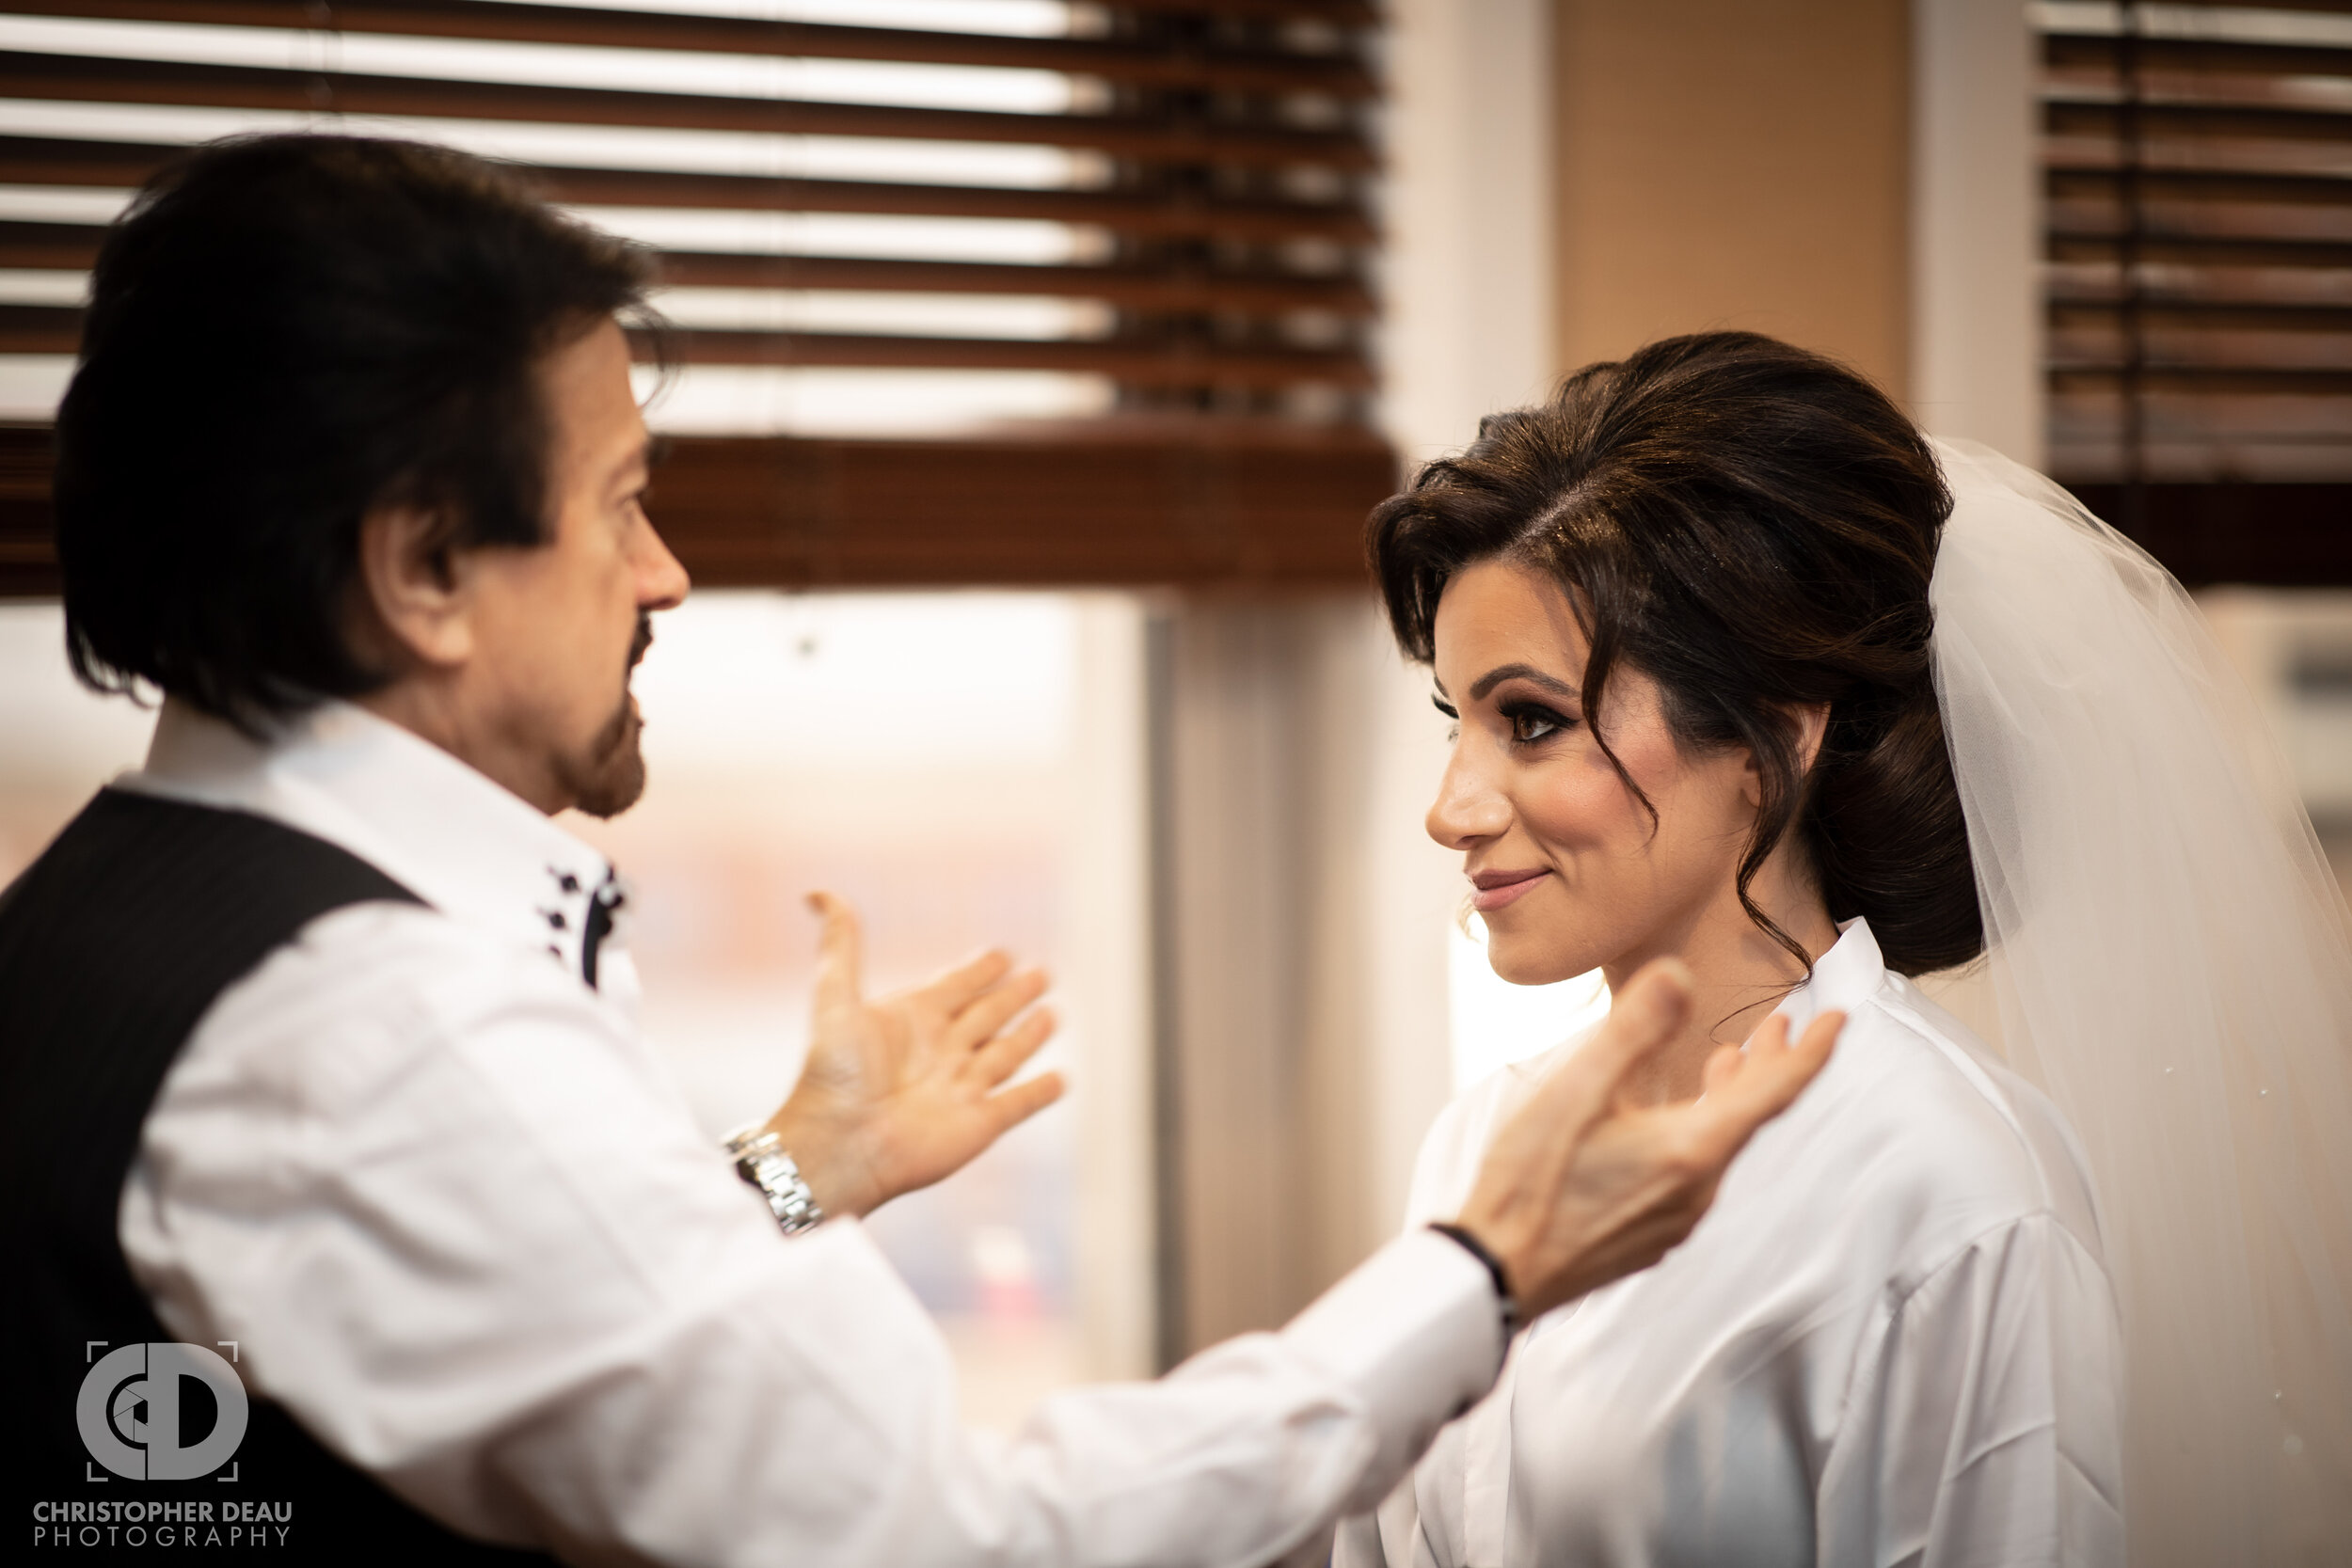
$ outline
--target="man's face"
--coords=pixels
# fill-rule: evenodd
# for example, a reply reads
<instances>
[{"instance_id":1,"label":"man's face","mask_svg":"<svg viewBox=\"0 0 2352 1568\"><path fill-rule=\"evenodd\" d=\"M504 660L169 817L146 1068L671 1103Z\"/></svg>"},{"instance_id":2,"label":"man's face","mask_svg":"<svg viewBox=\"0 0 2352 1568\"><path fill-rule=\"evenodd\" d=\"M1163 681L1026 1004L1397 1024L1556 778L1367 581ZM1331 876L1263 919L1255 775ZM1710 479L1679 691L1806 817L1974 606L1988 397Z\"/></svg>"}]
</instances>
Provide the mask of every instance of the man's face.
<instances>
[{"instance_id":1,"label":"man's face","mask_svg":"<svg viewBox=\"0 0 2352 1568\"><path fill-rule=\"evenodd\" d=\"M689 586L685 572L653 530L642 503L648 481L646 431L629 382L628 342L610 319L548 356L541 371L550 433L548 497L552 537L545 546L484 550L475 624L479 709L503 732L492 744L525 764L535 803L551 812L569 805L601 817L615 815L636 801L644 784L640 716L628 687L630 673L651 640L649 614L680 603Z\"/></svg>"}]
</instances>

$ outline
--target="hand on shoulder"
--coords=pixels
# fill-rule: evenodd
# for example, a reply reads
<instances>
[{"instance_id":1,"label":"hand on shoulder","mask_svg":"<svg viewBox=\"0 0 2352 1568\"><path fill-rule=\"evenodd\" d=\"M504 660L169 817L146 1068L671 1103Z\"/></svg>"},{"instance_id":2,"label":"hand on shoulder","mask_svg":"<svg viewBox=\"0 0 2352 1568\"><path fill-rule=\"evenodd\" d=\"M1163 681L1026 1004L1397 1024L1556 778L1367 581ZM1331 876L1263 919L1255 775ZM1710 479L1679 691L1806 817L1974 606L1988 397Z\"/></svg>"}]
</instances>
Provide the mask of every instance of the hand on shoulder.
<instances>
[{"instance_id":1,"label":"hand on shoulder","mask_svg":"<svg viewBox=\"0 0 2352 1568\"><path fill-rule=\"evenodd\" d=\"M1845 1021L1843 1013L1822 1013L1792 1043L1787 1019L1772 1017L1743 1047L1722 1047L1708 1060L1698 1099L1654 1107L1626 1106L1618 1090L1638 1065L1676 1037L1692 1006L1692 982L1681 965L1668 958L1646 966L1620 992L1608 1021L1587 1044L1555 1069L1497 1132L1458 1220L1502 1261L1523 1316L1528 1319L1658 1260L1688 1235L1708 1209L1727 1164L1758 1128L1787 1108L1826 1063Z\"/></svg>"}]
</instances>

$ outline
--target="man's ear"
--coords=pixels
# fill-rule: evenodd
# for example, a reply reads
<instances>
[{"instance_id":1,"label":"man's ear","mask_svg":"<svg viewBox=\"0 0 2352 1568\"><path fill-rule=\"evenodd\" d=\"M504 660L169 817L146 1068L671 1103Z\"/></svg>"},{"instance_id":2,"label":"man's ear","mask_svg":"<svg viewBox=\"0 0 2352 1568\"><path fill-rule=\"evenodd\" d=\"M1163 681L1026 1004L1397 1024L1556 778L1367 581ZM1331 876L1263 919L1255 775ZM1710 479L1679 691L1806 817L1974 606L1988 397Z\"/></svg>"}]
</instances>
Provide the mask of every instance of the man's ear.
<instances>
[{"instance_id":1,"label":"man's ear","mask_svg":"<svg viewBox=\"0 0 2352 1568\"><path fill-rule=\"evenodd\" d=\"M373 508L363 518L358 535L357 631L361 644L373 643L377 661L397 669L414 665L447 668L464 664L475 651L474 604L476 581L467 552L452 547L447 517L436 509L405 505Z\"/></svg>"},{"instance_id":2,"label":"man's ear","mask_svg":"<svg viewBox=\"0 0 2352 1568\"><path fill-rule=\"evenodd\" d=\"M1798 774L1800 778L1809 771L1824 741L1830 709L1827 704L1787 706L1781 710L1784 721L1788 724L1795 750ZM1762 799L1761 770L1752 751L1746 753L1742 770L1743 790L1750 805L1760 809Z\"/></svg>"}]
</instances>

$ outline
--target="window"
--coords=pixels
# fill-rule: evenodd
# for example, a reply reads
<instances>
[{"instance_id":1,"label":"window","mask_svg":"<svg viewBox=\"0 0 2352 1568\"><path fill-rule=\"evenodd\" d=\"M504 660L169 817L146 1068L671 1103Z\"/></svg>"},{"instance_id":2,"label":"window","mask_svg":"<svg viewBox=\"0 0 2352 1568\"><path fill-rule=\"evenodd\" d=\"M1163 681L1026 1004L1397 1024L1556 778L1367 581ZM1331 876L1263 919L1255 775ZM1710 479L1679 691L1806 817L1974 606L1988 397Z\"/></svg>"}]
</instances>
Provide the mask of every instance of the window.
<instances>
[{"instance_id":1,"label":"window","mask_svg":"<svg viewBox=\"0 0 2352 1568\"><path fill-rule=\"evenodd\" d=\"M2052 471L2190 582L2326 580L2352 478L2352 19L2339 8L2069 4L2032 7L2042 35L2050 447Z\"/></svg>"},{"instance_id":2,"label":"window","mask_svg":"<svg viewBox=\"0 0 2352 1568\"><path fill-rule=\"evenodd\" d=\"M1049 971L1061 1031L1042 1060L1072 1083L1071 1094L944 1183L896 1200L868 1220L868 1230L950 1339L966 1415L979 1424L1009 1429L1044 1392L1079 1379L1150 1370L1150 1322L1121 1308L1148 1285L1120 1276L1129 1260L1094 1223L1107 1205L1137 1241L1149 1226L1148 1122L1122 1125L1117 1086L1148 1071L1142 963L1146 895L1138 881L1102 873L1141 859L1143 804L1122 789L1122 738L1139 731L1138 683L1120 676L1140 644L1140 610L1129 595L1025 593L791 594L720 590L665 614L634 687L649 718L644 739L652 788L635 808L608 823L564 820L607 851L631 888L628 943L644 983L643 1024L710 1137L771 1114L796 1078L807 1037L817 929L803 896L820 887L850 899L866 921L868 993L912 984L992 944Z\"/></svg>"},{"instance_id":3,"label":"window","mask_svg":"<svg viewBox=\"0 0 2352 1568\"><path fill-rule=\"evenodd\" d=\"M561 819L610 854L630 890L626 938L645 984L642 1024L711 1138L771 1113L795 1078L806 1046L816 927L801 898L819 886L852 899L866 919L868 990L896 990L993 944L1049 970L1061 1030L1041 1065L1064 1069L1073 1092L944 1183L897 1200L868 1220L870 1233L940 1324L956 1354L964 1412L976 1424L1009 1429L1041 1394L1082 1377L1135 1376L1152 1371L1149 1063L1142 804L1136 791L1141 607L1111 594L809 594L720 591L667 613L634 685L651 718L644 739L654 787L635 809L610 823ZM0 605L0 732L38 742L0 748L0 888L11 883L101 784L144 757L152 712L79 689L67 670L56 605Z\"/></svg>"},{"instance_id":4,"label":"window","mask_svg":"<svg viewBox=\"0 0 2352 1568\"><path fill-rule=\"evenodd\" d=\"M1597 970L1547 985L1518 986L1499 977L1488 961L1483 924L1458 922L1448 936L1449 1032L1452 1088L1462 1094L1505 1065L1537 1056L1599 1022L1607 1016L1611 998L1604 975Z\"/></svg>"}]
</instances>

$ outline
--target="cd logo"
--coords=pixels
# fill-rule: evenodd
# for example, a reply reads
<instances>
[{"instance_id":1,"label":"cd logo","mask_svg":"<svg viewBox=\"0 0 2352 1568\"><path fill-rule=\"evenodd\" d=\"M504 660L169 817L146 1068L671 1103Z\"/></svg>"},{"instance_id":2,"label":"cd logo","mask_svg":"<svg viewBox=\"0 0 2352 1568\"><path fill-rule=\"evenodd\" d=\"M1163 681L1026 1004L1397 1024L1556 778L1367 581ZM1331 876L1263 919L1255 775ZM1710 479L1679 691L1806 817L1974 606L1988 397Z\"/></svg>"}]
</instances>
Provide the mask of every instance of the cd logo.
<instances>
[{"instance_id":1,"label":"cd logo","mask_svg":"<svg viewBox=\"0 0 2352 1568\"><path fill-rule=\"evenodd\" d=\"M97 1361L86 1375L77 1398L77 1425L89 1456L115 1475L131 1480L162 1481L197 1479L210 1473L231 1459L246 1430L249 1405L240 1379L230 1364L208 1347L178 1342L151 1342L123 1345ZM211 1431L185 1448L181 1446L183 1381L194 1380L211 1389L217 1413Z\"/></svg>"}]
</instances>

